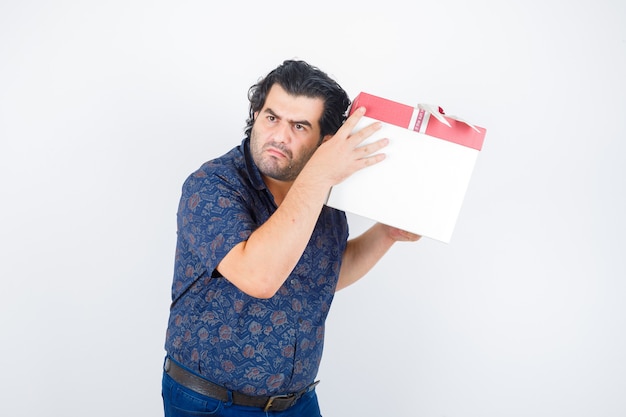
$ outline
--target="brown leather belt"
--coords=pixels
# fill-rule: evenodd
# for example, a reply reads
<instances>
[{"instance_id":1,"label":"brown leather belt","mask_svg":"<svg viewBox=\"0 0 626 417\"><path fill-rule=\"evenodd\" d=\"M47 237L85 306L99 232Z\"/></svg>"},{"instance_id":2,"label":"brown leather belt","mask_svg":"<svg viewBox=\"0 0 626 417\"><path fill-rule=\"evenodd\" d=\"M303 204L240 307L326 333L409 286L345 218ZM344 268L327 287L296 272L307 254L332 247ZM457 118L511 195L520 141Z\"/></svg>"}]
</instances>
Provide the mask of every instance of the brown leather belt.
<instances>
[{"instance_id":1,"label":"brown leather belt","mask_svg":"<svg viewBox=\"0 0 626 417\"><path fill-rule=\"evenodd\" d=\"M283 411L294 405L301 396L313 389L320 382L317 381L300 391L286 395L264 396L250 396L234 391L230 391L224 387L211 382L192 373L179 366L168 358L166 358L164 369L167 374L178 383L198 393L218 400L224 402L229 402L231 397L233 404L237 405L255 407L261 408L265 411ZM229 399L229 391L231 395Z\"/></svg>"}]
</instances>

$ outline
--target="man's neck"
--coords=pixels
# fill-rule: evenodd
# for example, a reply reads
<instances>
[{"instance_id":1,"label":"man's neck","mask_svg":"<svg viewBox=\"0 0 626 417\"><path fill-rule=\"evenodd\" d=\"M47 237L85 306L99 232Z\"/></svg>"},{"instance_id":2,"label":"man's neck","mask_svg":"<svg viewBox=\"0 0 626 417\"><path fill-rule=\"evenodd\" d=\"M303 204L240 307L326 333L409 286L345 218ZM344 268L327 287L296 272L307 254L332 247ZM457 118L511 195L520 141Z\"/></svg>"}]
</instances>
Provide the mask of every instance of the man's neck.
<instances>
[{"instance_id":1,"label":"man's neck","mask_svg":"<svg viewBox=\"0 0 626 417\"><path fill-rule=\"evenodd\" d=\"M277 206L279 206L282 202L293 184L293 180L289 182L276 180L263 175L263 179L268 189L272 195Z\"/></svg>"}]
</instances>

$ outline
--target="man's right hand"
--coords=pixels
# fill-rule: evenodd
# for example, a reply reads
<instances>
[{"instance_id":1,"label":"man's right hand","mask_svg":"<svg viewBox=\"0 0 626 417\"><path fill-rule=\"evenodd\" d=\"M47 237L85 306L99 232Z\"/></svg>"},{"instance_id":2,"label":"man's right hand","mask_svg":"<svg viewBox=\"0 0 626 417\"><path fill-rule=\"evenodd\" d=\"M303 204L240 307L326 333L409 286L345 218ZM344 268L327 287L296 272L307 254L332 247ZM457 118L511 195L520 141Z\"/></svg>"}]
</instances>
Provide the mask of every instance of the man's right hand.
<instances>
[{"instance_id":1,"label":"man's right hand","mask_svg":"<svg viewBox=\"0 0 626 417\"><path fill-rule=\"evenodd\" d=\"M305 166L300 175L312 175L322 181L327 181L327 186L331 187L338 184L357 171L382 161L385 157L384 153L377 152L389 144L389 140L385 138L368 144L362 145L365 140L381 128L381 122L375 122L354 133L352 131L365 113L365 108L361 107L352 113L335 135L326 137L323 142Z\"/></svg>"}]
</instances>

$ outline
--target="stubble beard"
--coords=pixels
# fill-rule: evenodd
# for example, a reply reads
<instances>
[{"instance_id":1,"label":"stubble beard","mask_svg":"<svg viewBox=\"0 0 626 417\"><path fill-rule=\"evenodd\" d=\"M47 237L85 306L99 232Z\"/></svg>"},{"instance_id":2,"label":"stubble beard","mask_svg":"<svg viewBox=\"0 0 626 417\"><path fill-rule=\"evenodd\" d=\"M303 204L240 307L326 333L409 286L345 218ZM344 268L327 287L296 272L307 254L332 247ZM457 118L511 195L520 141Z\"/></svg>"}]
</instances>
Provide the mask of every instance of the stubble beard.
<instances>
[{"instance_id":1,"label":"stubble beard","mask_svg":"<svg viewBox=\"0 0 626 417\"><path fill-rule=\"evenodd\" d=\"M284 144L277 142L267 142L263 144L258 138L258 134L252 129L250 142L250 146L252 157L261 174L278 181L290 182L295 180L313 154L316 148L310 150L298 158L294 158L292 152ZM287 157L285 161L264 152L270 148L275 148L281 151Z\"/></svg>"}]
</instances>

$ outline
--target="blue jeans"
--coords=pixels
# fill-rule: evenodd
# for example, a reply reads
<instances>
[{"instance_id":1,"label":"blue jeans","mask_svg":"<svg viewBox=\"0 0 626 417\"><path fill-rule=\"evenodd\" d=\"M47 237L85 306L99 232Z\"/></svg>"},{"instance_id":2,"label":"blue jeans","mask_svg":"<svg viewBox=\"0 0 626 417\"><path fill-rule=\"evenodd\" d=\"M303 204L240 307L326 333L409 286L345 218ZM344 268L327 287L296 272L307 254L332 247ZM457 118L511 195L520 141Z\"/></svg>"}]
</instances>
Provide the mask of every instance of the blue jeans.
<instances>
[{"instance_id":1,"label":"blue jeans","mask_svg":"<svg viewBox=\"0 0 626 417\"><path fill-rule=\"evenodd\" d=\"M268 416L283 417L321 417L317 396L314 389L304 395L289 409L279 412L266 412L260 408L235 405L202 395L179 384L164 372L162 384L162 393L165 417L200 417L204 416L225 417L264 417Z\"/></svg>"}]
</instances>

